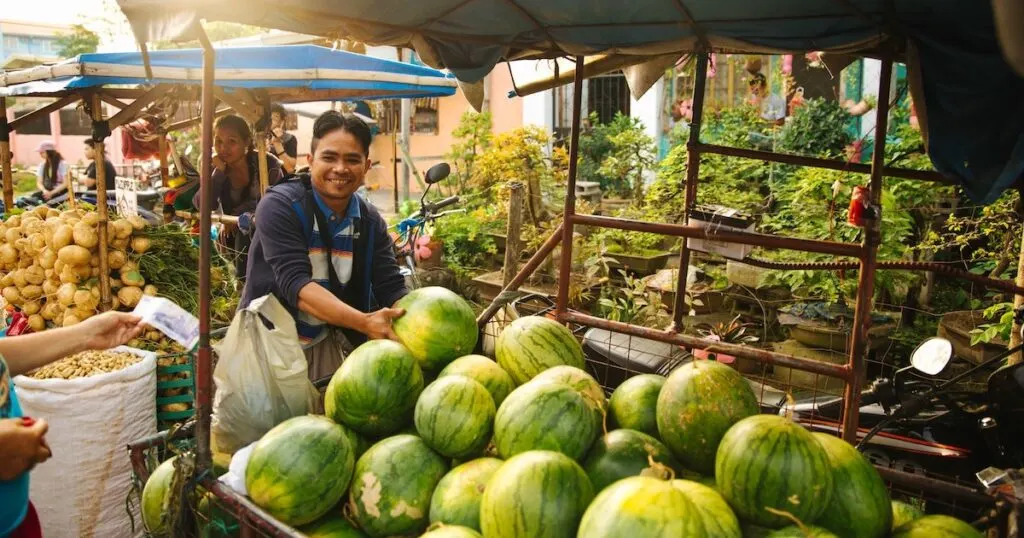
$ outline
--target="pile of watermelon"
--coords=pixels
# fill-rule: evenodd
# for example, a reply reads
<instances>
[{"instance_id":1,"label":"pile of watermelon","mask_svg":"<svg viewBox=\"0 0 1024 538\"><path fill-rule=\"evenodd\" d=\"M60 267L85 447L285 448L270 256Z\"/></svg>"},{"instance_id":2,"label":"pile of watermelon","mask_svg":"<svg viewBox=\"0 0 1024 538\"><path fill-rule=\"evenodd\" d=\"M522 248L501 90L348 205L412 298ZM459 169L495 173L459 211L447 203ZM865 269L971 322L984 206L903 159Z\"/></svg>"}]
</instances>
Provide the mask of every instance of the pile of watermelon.
<instances>
[{"instance_id":1,"label":"pile of watermelon","mask_svg":"<svg viewBox=\"0 0 1024 538\"><path fill-rule=\"evenodd\" d=\"M680 365L669 377L642 375L628 379L608 398L599 383L584 371L584 354L574 335L562 325L544 317L525 317L512 322L497 339L496 360L473 353L479 336L472 309L462 298L440 287L414 290L397 305L407 310L394 326L400 342L373 340L355 349L332 377L325 396L326 416L299 416L280 424L254 445L245 480L250 499L275 517L313 537L362 537L423 536L433 538L775 537L906 538L931 536L980 537L980 533L964 522L944 515L926 515L914 506L891 500L884 481L861 454L838 438L810 432L784 417L760 414L756 397L743 377L727 365L707 360ZM167 473L158 471L144 489L147 525L160 519L160 486L168 482Z\"/></svg>"}]
</instances>

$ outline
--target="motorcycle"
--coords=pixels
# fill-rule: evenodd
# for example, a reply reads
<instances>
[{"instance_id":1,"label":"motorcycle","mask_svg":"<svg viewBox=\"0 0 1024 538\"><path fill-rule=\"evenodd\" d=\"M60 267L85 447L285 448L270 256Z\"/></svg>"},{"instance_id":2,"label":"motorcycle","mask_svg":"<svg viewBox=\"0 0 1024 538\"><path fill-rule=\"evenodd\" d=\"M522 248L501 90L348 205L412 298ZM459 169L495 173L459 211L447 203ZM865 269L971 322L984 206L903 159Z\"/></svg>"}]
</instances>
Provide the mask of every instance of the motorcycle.
<instances>
[{"instance_id":1,"label":"motorcycle","mask_svg":"<svg viewBox=\"0 0 1024 538\"><path fill-rule=\"evenodd\" d=\"M445 211L440 210L460 202L460 197L455 195L433 202L426 200L431 188L448 177L451 170L448 163L440 163L429 168L425 175L426 188L420 199L420 209L394 226L397 235L394 246L396 258L401 262L400 271L406 281L407 288L411 290L422 286L417 272L417 252L423 245L419 245L419 239L428 237L424 234L427 225L449 214L466 211L462 209L457 209Z\"/></svg>"}]
</instances>

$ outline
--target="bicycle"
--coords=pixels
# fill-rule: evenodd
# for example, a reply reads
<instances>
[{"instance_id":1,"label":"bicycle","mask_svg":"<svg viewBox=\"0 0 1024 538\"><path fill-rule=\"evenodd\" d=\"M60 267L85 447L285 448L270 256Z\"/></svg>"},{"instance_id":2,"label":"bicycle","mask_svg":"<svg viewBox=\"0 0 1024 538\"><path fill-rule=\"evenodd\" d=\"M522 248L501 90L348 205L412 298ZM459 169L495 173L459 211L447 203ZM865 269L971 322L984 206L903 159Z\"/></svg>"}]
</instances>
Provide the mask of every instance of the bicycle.
<instances>
[{"instance_id":1,"label":"bicycle","mask_svg":"<svg viewBox=\"0 0 1024 538\"><path fill-rule=\"evenodd\" d=\"M448 177L451 171L450 166L446 163L440 163L429 168L425 176L426 187L420 199L420 209L390 228L397 230L397 236L394 247L396 259L401 260L401 273L405 279L407 288L411 290L421 287L421 282L417 272L416 253L418 239L423 236L427 225L446 215L465 211L465 209L457 209L445 211L441 210L460 201L460 197L455 195L433 202L425 200L432 186L442 181Z\"/></svg>"}]
</instances>

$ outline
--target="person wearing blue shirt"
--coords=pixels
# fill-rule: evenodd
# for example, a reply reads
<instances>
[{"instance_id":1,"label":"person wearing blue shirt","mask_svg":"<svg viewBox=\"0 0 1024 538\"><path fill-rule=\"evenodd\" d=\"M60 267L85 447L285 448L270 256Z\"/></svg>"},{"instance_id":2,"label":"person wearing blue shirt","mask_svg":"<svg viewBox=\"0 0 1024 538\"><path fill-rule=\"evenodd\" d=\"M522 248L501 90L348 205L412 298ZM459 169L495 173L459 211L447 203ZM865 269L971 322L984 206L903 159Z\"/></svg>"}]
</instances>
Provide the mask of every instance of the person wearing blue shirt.
<instances>
[{"instance_id":1,"label":"person wearing blue shirt","mask_svg":"<svg viewBox=\"0 0 1024 538\"><path fill-rule=\"evenodd\" d=\"M44 332L0 338L0 538L23 538L41 536L38 519L29 501L29 471L36 465L44 462L52 455L44 437L48 427L44 417L30 418L22 416L12 378L72 354L91 349L108 349L126 343L140 334L144 328L140 318L127 313L109 312L91 318L71 327L52 329Z\"/></svg>"}]
</instances>

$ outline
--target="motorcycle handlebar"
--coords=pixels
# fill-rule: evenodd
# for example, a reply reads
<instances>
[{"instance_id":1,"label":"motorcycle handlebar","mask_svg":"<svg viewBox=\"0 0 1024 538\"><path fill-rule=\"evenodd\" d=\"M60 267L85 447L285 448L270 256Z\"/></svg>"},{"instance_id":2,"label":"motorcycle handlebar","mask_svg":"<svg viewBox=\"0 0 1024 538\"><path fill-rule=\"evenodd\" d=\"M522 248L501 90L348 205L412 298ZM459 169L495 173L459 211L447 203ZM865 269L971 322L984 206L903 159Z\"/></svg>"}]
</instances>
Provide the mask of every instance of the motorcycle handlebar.
<instances>
[{"instance_id":1,"label":"motorcycle handlebar","mask_svg":"<svg viewBox=\"0 0 1024 538\"><path fill-rule=\"evenodd\" d=\"M438 211L444 208L457 203L460 201L460 197L458 195L454 195L447 198L445 198L437 202L433 203L428 206L431 211L434 212Z\"/></svg>"}]
</instances>

